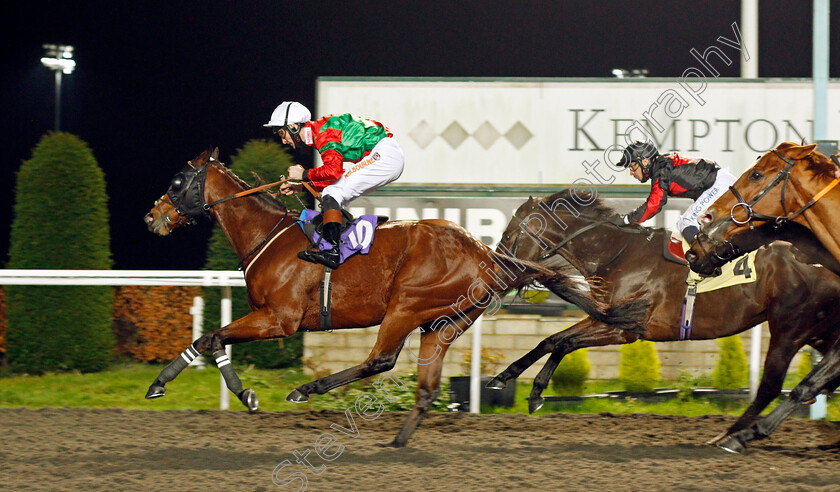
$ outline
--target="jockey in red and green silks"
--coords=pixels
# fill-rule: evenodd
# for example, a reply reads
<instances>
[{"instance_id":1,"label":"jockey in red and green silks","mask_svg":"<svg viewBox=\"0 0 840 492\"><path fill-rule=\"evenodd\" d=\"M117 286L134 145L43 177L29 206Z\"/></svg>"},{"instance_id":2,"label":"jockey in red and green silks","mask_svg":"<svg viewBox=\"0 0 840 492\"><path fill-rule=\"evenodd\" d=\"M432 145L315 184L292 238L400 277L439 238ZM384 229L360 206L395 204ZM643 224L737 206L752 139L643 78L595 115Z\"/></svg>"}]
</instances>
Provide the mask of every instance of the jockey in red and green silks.
<instances>
[{"instance_id":1,"label":"jockey in red and green silks","mask_svg":"<svg viewBox=\"0 0 840 492\"><path fill-rule=\"evenodd\" d=\"M299 258L335 268L339 265L339 250L341 210L356 198L398 179L404 169L404 154L389 129L377 121L358 118L348 114L328 115L311 122L311 112L301 104L296 102L283 102L274 111L269 122L264 126L269 127L280 137L283 143L292 147L314 146L319 152L324 165L318 168L306 169L298 165L289 168L289 180L310 181L316 189L322 190L322 207L324 218L323 236L332 246L331 250L319 251L306 250L298 254ZM287 195L301 191L302 184L287 183L281 185L281 192ZM353 164L345 169L344 162Z\"/></svg>"}]
</instances>

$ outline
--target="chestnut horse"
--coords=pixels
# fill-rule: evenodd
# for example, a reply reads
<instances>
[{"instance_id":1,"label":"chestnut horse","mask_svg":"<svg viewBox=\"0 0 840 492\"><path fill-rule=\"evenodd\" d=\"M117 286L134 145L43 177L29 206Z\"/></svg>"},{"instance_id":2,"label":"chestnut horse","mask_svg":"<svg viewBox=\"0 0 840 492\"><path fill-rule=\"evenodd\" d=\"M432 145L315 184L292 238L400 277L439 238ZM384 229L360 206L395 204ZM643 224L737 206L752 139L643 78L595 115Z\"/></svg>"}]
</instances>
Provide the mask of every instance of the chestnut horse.
<instances>
[{"instance_id":1,"label":"chestnut horse","mask_svg":"<svg viewBox=\"0 0 840 492\"><path fill-rule=\"evenodd\" d=\"M564 191L546 198L530 199L519 207L499 243L518 258L533 261L568 261L587 277L594 277L603 280L593 290L603 291L606 300L636 296L647 296L652 302L644 330L634 332L608 326L597 320L587 318L545 340L494 378L487 387L501 388L547 354L552 355L536 378L530 397L530 412L536 411L543 403L542 391L546 388L555 369L565 355L579 348L630 343L639 339L655 341L676 341L681 339L680 319L689 268L664 259L662 252L667 231L633 226L617 227L608 221L616 212L598 198L581 199ZM791 359L804 344L824 349L834 343L839 335L834 328L840 317L840 307L835 303L840 291L840 277L825 269L809 264L821 260L832 260L806 230L795 242L804 246L800 251L788 243L774 243L756 252L757 281L697 294L690 340L711 339L737 334L764 321L768 322L771 335L764 371L756 398L729 429L711 442L721 442L730 434L746 428L780 392ZM798 261L793 255L803 255L803 262Z\"/></svg>"},{"instance_id":2,"label":"chestnut horse","mask_svg":"<svg viewBox=\"0 0 840 492\"><path fill-rule=\"evenodd\" d=\"M417 327L421 327L416 403L391 446L403 447L440 391L441 363L450 344L502 293L537 281L603 322L634 328L643 317L646 304L638 299L607 308L579 288L574 280L555 271L496 253L456 224L444 220L391 221L377 228L369 254L353 256L332 273L332 329L340 329L380 325L376 341L368 358L362 364L302 385L286 398L291 402L306 401L311 394L321 394L342 385L388 371L393 368L406 339ZM298 330L321 331L319 289L325 267L299 260L295 254L310 245L297 223L299 215L286 209L266 193L247 194L250 187L217 160L218 151L204 152L174 177L170 186L144 219L150 231L162 236L207 216L216 220L243 263L251 313L198 339L164 369L150 387L146 398L163 397L166 385L200 353L211 350L228 387L251 410L257 410L256 394L242 385L225 354L224 345L290 336Z\"/></svg>"},{"instance_id":3,"label":"chestnut horse","mask_svg":"<svg viewBox=\"0 0 840 492\"><path fill-rule=\"evenodd\" d=\"M778 226L793 220L810 229L834 258L840 260L840 191L835 187L840 181L836 176L840 164L836 156L828 157L815 150L816 145L798 145L792 142L785 142L765 154L730 187L730 191L722 195L700 218L702 232L696 238L686 256L695 271L708 273L735 253L738 237L756 225L774 224ZM821 391L831 392L840 385L840 347L829 346L824 358L802 382L794 388L789 398L767 416L748 428L731 436L725 446L734 453L743 451L747 442L765 438L792 413L799 404L810 401ZM794 314L806 308L798 307Z\"/></svg>"}]
</instances>

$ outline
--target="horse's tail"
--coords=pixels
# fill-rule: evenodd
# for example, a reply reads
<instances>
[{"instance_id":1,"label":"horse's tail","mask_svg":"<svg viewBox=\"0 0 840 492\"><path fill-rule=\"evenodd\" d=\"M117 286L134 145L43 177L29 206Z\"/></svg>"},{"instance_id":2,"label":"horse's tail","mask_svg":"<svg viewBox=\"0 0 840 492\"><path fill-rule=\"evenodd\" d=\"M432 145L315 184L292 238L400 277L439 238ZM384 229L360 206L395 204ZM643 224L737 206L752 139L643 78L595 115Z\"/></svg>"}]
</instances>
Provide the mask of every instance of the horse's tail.
<instances>
[{"instance_id":1,"label":"horse's tail","mask_svg":"<svg viewBox=\"0 0 840 492\"><path fill-rule=\"evenodd\" d=\"M513 280L508 290L519 289L537 282L564 300L577 306L594 319L619 329L626 330L639 335L643 334L649 303L647 299L639 297L620 300L610 306L594 298L591 291L583 288L584 284L577 278L573 278L577 271L570 267L561 267L557 269L550 269L536 263L511 257L497 252L493 252L494 261L501 272L500 278Z\"/></svg>"}]
</instances>

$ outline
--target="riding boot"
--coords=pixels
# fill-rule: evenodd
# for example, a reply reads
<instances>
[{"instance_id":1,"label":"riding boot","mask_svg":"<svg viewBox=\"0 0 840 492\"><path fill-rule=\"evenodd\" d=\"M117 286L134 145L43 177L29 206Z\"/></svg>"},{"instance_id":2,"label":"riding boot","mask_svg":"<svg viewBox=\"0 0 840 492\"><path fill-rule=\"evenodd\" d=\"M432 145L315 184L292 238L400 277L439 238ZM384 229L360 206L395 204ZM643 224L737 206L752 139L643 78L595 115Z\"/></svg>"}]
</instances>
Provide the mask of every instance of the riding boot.
<instances>
[{"instance_id":1,"label":"riding boot","mask_svg":"<svg viewBox=\"0 0 840 492\"><path fill-rule=\"evenodd\" d=\"M324 265L332 269L339 267L340 258L339 245L340 242L341 214L340 210L329 210L324 212L323 237L331 246L331 249L320 251L306 250L298 253L298 257L304 260ZM329 212L336 212L334 214Z\"/></svg>"}]
</instances>

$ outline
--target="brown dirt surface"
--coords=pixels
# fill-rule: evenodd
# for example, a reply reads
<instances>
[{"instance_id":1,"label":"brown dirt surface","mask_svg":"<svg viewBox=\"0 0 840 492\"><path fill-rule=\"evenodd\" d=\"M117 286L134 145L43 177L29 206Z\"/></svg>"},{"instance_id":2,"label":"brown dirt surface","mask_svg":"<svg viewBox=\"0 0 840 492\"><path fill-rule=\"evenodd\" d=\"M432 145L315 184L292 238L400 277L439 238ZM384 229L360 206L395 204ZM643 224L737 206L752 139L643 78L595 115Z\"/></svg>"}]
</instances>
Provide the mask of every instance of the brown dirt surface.
<instances>
[{"instance_id":1,"label":"brown dirt surface","mask_svg":"<svg viewBox=\"0 0 840 492\"><path fill-rule=\"evenodd\" d=\"M358 437L351 437L330 426L352 427L344 413L328 411L297 411L249 414L243 411L128 411L116 409L0 409L0 490L303 490L301 477L306 477L308 491L412 491L609 490L796 490L840 490L840 423L788 419L768 440L752 444L745 455L733 455L703 444L735 421L733 416L690 417L640 414L628 415L474 415L458 413L434 413L425 419L407 448L397 449L376 446L393 440L406 414L389 412L367 421L352 413ZM294 452L306 454L314 472L297 463ZM322 454L334 456L328 462L316 455L315 444L321 435ZM271 477L279 483L291 476L287 484L278 488ZM329 433L337 440L327 449L330 439ZM290 466L277 468L286 459Z\"/></svg>"}]
</instances>

